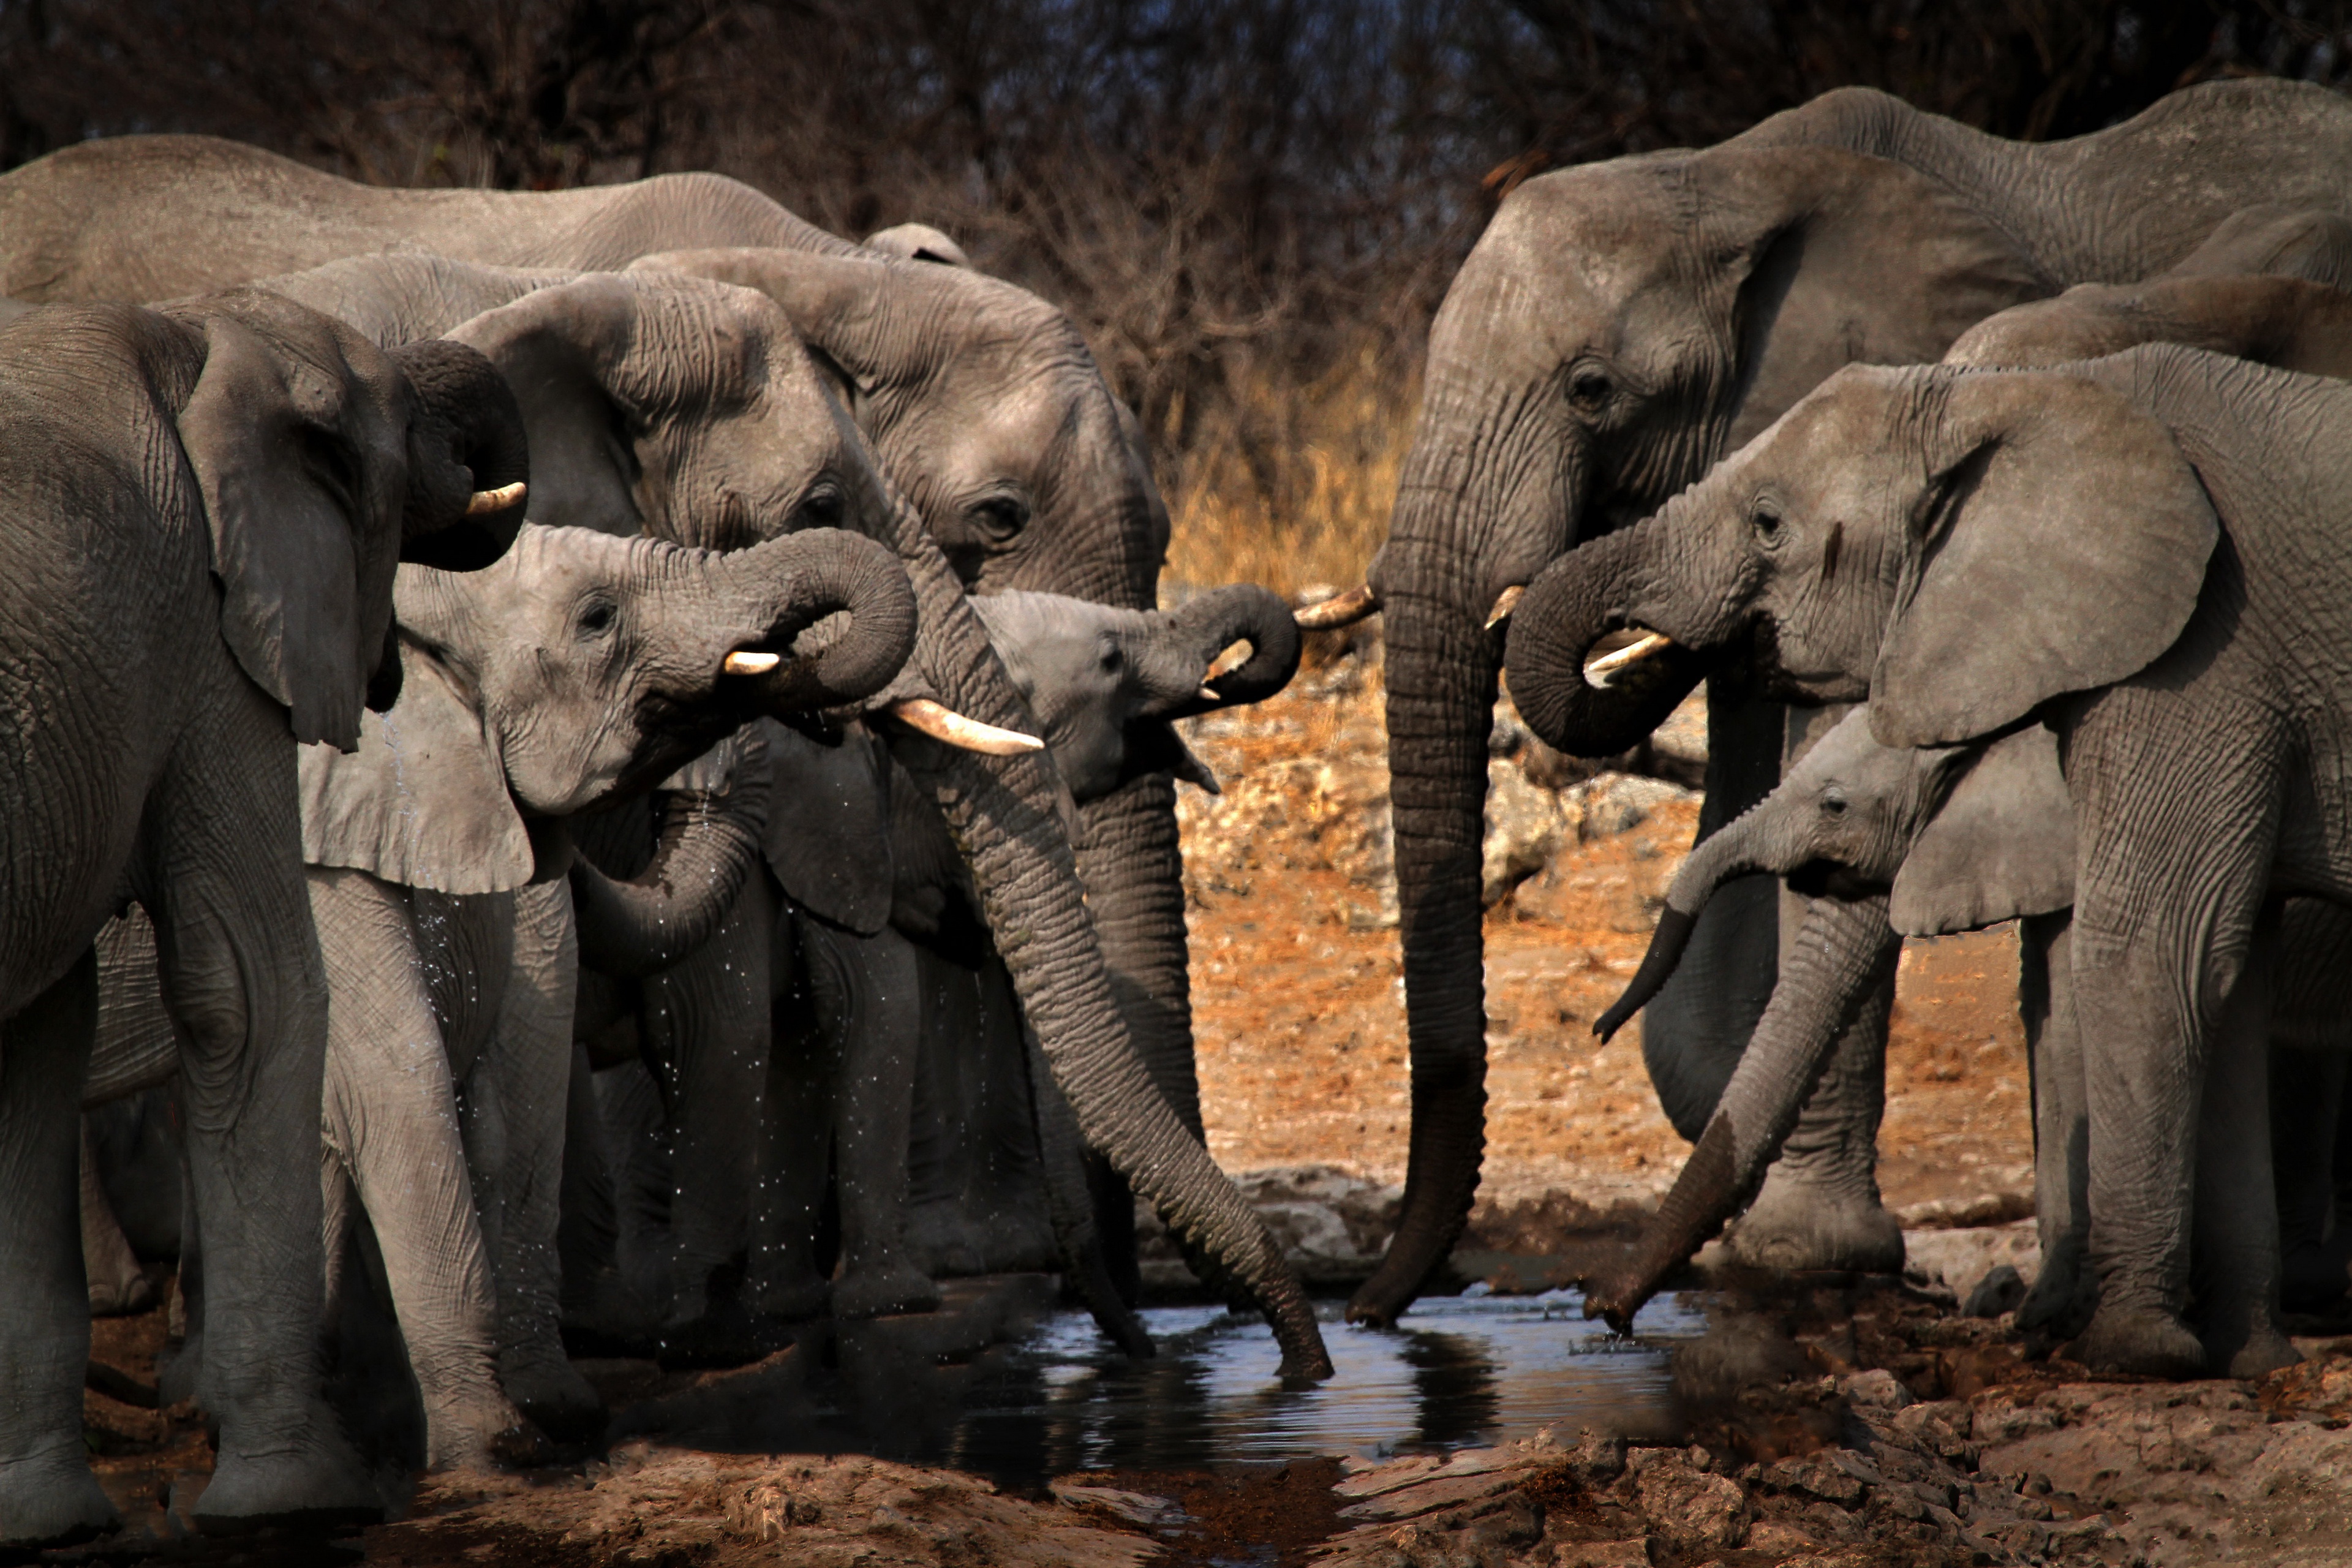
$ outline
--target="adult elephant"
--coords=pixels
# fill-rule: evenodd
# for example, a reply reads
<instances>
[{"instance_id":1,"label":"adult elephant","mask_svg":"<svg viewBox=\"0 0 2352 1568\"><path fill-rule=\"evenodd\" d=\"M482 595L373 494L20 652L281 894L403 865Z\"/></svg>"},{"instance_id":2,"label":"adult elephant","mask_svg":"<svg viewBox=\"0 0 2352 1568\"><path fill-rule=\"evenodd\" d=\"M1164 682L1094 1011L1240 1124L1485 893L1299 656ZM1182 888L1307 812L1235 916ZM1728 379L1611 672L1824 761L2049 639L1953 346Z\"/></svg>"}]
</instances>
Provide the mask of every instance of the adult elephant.
<instances>
[{"instance_id":1,"label":"adult elephant","mask_svg":"<svg viewBox=\"0 0 2352 1568\"><path fill-rule=\"evenodd\" d=\"M2085 1068L2091 1247L2100 1301L2079 1348L2093 1366L2177 1376L2203 1371L2205 1349L2184 1322L2201 1097L2222 1092L2264 1114L2260 1094L2206 1088L2206 1072L2237 1071L2262 1054L2221 1048L2267 1027L2268 899L2290 894L2352 902L2352 821L2340 805L2352 773L2342 575L2328 541L2352 480L2338 432L2352 432L2352 387L2163 344L2053 371L1848 368L1662 514L1554 565L1528 593L1512 643L1512 686L1533 729L1559 743L1605 707L1634 721L1715 657L1741 656L1769 692L1808 704L1869 700L1874 737L1899 748L1973 743L2035 717L2056 731L2078 840L2070 974ZM1589 649L1613 626L1653 633L1618 694L1593 692L1584 669Z\"/></svg>"},{"instance_id":2,"label":"adult elephant","mask_svg":"<svg viewBox=\"0 0 2352 1568\"><path fill-rule=\"evenodd\" d=\"M363 253L403 248L526 268L612 269L665 251L663 264L760 287L782 306L805 341L843 372L848 403L894 487L908 500L968 588L1042 590L1142 611L1153 608L1170 526L1138 434L1067 316L1024 289L954 265L960 249L887 232L885 255L823 233L740 182L701 173L554 193L396 190L354 184L250 147L208 138L159 135L84 142L0 176L0 292L29 300L152 299L296 270ZM1151 773L1084 808L1076 851L1103 955L1126 1024L1153 1078L1188 1129L1201 1131L1192 1037L1181 863L1170 775ZM1102 1217L1124 1226L1124 1198L1113 1199Z\"/></svg>"},{"instance_id":3,"label":"adult elephant","mask_svg":"<svg viewBox=\"0 0 2352 1568\"><path fill-rule=\"evenodd\" d=\"M273 282L389 340L438 331L477 346L514 384L541 469L532 518L709 548L747 546L776 532L841 521L875 531L901 553L916 581L925 631L887 707L919 718L940 706L1001 730L1031 734L1034 723L939 547L888 485L827 378L816 374L789 317L761 292L656 268L565 278L409 255L349 258ZM1288 1366L1313 1376L1328 1371L1311 1312L1272 1243L1139 1062L1088 913L1093 890L1061 877L1076 869L1061 813L1067 787L1045 759L988 758L951 748L893 721L895 760L940 805L1021 1001L1088 1143L1157 1204L1186 1214L1202 1268L1278 1322ZM722 925L717 967L763 991L771 941L756 917ZM734 1131L716 1110L714 1128L690 1136L740 1217L750 1202L751 1182L727 1179ZM764 1058L765 1000L726 1016L757 1025ZM1256 678L1247 665L1217 677L1240 692ZM741 1218L705 1227L740 1247ZM1037 795L1003 796L1001 773ZM741 1100L757 1110L756 1079Z\"/></svg>"},{"instance_id":4,"label":"adult elephant","mask_svg":"<svg viewBox=\"0 0 2352 1568\"><path fill-rule=\"evenodd\" d=\"M318 1399L317 1114L326 997L301 889L294 740L356 744L363 699L392 700L398 664L386 658L394 570L404 549L478 566L497 555L519 521L522 445L511 397L477 353L438 342L388 356L346 328L275 297L249 290L157 312L121 306L32 311L0 328L11 563L0 575L0 744L9 794L0 841L7 897L0 900L0 1160L10 1201L0 1208L0 1544L16 1547L87 1537L116 1521L85 1460L80 1388L89 1331L79 1235L78 1115L97 1005L91 943L112 908L135 896L154 916L167 996L181 1026L193 1200L219 1258L218 1346L199 1395L221 1423L217 1467L198 1514L211 1527L376 1511L373 1491Z\"/></svg>"},{"instance_id":5,"label":"adult elephant","mask_svg":"<svg viewBox=\"0 0 2352 1568\"><path fill-rule=\"evenodd\" d=\"M1544 174L1513 190L1461 268L1433 325L1422 410L1388 541L1355 605L1387 609L1390 755L1413 1085L1412 1139L1404 1209L1388 1257L1349 1309L1356 1321L1391 1321L1443 1259L1467 1217L1483 1148L1485 1037L1479 864L1488 729L1500 648L1496 626L1525 584L1574 544L1648 513L1774 419L1841 363L1930 362L1985 314L2080 281L2129 281L2171 267L2249 200L2333 211L2352 207L2352 105L2315 87L2266 80L2196 87L2109 131L2042 147L2003 142L1866 90L1841 90L1712 149L1645 155ZM1644 1051L1670 1115L1694 1138L1771 989L1779 946L1773 886L1755 878L1714 900L1688 959L1645 1021ZM1816 1190L1779 1213L1842 1212L1826 1251L1881 1258L1900 1238L1876 1198L1873 1150L1843 1131L1874 1112L1826 1102L1799 1132L1811 1158L1784 1162L1769 1184L1801 1181ZM1780 712L1727 686L1714 692L1704 836L1772 786L1788 741ZM1870 1091L1885 1035L1883 1001L1842 1046L1837 1082ZM1825 1250L1801 1235L1790 1254Z\"/></svg>"}]
</instances>

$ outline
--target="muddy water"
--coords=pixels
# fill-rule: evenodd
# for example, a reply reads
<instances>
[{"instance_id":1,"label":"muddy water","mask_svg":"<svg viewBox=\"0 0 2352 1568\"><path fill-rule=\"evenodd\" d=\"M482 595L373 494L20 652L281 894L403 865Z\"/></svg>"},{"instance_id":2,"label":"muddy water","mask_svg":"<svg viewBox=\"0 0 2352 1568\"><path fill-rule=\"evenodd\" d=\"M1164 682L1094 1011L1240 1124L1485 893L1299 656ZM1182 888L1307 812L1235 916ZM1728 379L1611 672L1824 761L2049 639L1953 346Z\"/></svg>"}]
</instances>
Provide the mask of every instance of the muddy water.
<instances>
[{"instance_id":1,"label":"muddy water","mask_svg":"<svg viewBox=\"0 0 2352 1568\"><path fill-rule=\"evenodd\" d=\"M1654 1342L1699 1332L1700 1319L1670 1298L1643 1314L1644 1345L1619 1341L1583 1318L1572 1290L1535 1297L1425 1297L1390 1331L1347 1327L1340 1300L1318 1303L1336 1374L1323 1384L1286 1390L1275 1379L1279 1357L1267 1326L1206 1307L1160 1308L1142 1314L1160 1350L1151 1362L1118 1357L1083 1312L1055 1313L969 1385L945 1462L1018 1486L1082 1468L1169 1470L1322 1455L1385 1456L1526 1438L1547 1426L1570 1434L1582 1426L1638 1435L1670 1424L1666 1356Z\"/></svg>"}]
</instances>

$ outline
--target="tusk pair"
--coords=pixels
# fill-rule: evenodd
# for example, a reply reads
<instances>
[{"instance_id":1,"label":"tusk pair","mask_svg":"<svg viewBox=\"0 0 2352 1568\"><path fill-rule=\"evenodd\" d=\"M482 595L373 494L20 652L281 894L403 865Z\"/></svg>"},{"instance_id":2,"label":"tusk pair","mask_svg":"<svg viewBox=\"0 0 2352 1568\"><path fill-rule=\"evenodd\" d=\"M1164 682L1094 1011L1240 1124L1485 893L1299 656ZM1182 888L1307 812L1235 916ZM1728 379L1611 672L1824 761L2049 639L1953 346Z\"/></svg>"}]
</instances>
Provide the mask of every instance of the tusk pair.
<instances>
[{"instance_id":1,"label":"tusk pair","mask_svg":"<svg viewBox=\"0 0 2352 1568\"><path fill-rule=\"evenodd\" d=\"M1210 664L1202 679L1204 685L1213 683L1244 666L1255 654L1254 645L1245 638L1234 643L1222 651Z\"/></svg>"},{"instance_id":2,"label":"tusk pair","mask_svg":"<svg viewBox=\"0 0 2352 1568\"><path fill-rule=\"evenodd\" d=\"M1328 600L1297 610L1294 614L1295 624L1303 630L1324 630L1339 628L1353 625L1381 611L1382 605L1378 595L1367 584L1357 587Z\"/></svg>"},{"instance_id":3,"label":"tusk pair","mask_svg":"<svg viewBox=\"0 0 2352 1568\"><path fill-rule=\"evenodd\" d=\"M502 510L524 499L527 489L526 481L519 480L493 489L475 491L471 494L464 516L474 517Z\"/></svg>"},{"instance_id":4,"label":"tusk pair","mask_svg":"<svg viewBox=\"0 0 2352 1568\"><path fill-rule=\"evenodd\" d=\"M1626 646L1589 662L1584 668L1584 675L1588 684L1596 689L1607 689L1615 677L1625 669L1675 645L1671 638L1661 633L1650 632Z\"/></svg>"},{"instance_id":5,"label":"tusk pair","mask_svg":"<svg viewBox=\"0 0 2352 1568\"><path fill-rule=\"evenodd\" d=\"M738 676L754 676L767 673L776 668L782 661L782 655L770 651L753 651L740 650L728 654L721 668L725 674Z\"/></svg>"},{"instance_id":6,"label":"tusk pair","mask_svg":"<svg viewBox=\"0 0 2352 1568\"><path fill-rule=\"evenodd\" d=\"M946 744L987 755L1008 756L1044 751L1046 742L1037 738L984 723L959 714L929 698L908 698L891 704L885 711L912 728Z\"/></svg>"},{"instance_id":7,"label":"tusk pair","mask_svg":"<svg viewBox=\"0 0 2352 1568\"><path fill-rule=\"evenodd\" d=\"M1488 614L1485 623L1486 629L1491 631L1509 617L1526 593L1525 584L1514 584L1505 588L1498 595Z\"/></svg>"}]
</instances>

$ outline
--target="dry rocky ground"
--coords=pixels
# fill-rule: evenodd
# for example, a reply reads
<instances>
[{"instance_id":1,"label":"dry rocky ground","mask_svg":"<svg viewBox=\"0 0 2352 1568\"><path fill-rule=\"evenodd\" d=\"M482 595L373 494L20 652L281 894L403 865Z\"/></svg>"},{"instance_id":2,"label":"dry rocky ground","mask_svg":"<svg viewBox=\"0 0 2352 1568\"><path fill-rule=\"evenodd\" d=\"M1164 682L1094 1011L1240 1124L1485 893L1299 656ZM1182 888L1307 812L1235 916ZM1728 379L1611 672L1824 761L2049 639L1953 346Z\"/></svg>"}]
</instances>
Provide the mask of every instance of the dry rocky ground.
<instances>
[{"instance_id":1,"label":"dry rocky ground","mask_svg":"<svg viewBox=\"0 0 2352 1568\"><path fill-rule=\"evenodd\" d=\"M1631 1568L1637 1564L1811 1568L1982 1563L2352 1563L2352 1339L2304 1338L2305 1363L2255 1383L2154 1384L2095 1378L2052 1346L1957 1306L1995 1262L2032 1274L2031 1138L2011 938L2000 932L1913 946L1900 973L1881 1173L1915 1259L1907 1279L1759 1279L1716 1268L1704 1335L1675 1346L1672 1373L1683 1428L1671 1442L1561 1430L1495 1448L1206 1472L1073 1475L1021 1496L964 1474L865 1458L699 1452L693 1419L733 1426L761 1411L790 1426L796 1350L740 1373L674 1376L636 1393L666 1435L621 1440L597 1461L532 1476L428 1479L404 1520L337 1550L345 1562L576 1565L1311 1563L1385 1568ZM1358 1278L1384 1241L1404 1163L1408 1086L1387 840L1376 643L1361 639L1339 658L1328 647L1288 694L1255 712L1201 721L1192 744L1226 784L1222 796L1184 793L1196 1015L1209 1139L1312 1278L1331 1288ZM1457 1270L1507 1290L1555 1283L1587 1247L1614 1244L1670 1181L1685 1148L1654 1108L1632 1032L1599 1049L1589 1026L1632 973L1696 814L1691 792L1647 775L1578 777L1517 735L1503 711L1488 858L1489 1146L1486 1184ZM123 1498L148 1495L179 1518L209 1461L194 1414L139 1410L93 1392L87 1401L93 1460ZM164 1519L157 1540L91 1549L109 1561L327 1561L318 1542L188 1543ZM145 1379L163 1329L158 1315L100 1324L96 1358ZM1657 771L1686 773L1705 733L1694 710L1660 741Z\"/></svg>"}]
</instances>

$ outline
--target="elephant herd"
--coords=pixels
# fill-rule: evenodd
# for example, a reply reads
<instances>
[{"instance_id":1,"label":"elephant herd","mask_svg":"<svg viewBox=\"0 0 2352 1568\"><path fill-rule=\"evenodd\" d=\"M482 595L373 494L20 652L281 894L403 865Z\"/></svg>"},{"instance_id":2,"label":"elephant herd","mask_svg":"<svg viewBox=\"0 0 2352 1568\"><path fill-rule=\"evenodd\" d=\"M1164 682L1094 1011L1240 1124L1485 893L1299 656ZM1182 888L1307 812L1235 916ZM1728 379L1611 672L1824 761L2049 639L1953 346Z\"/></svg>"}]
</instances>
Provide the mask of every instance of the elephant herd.
<instances>
[{"instance_id":1,"label":"elephant herd","mask_svg":"<svg viewBox=\"0 0 2352 1568\"><path fill-rule=\"evenodd\" d=\"M713 175L551 195L373 190L230 143L163 136L89 143L0 177L0 384L16 553L0 574L0 725L8 757L0 976L0 1546L71 1542L116 1521L85 1460L80 1408L91 1302L142 1289L123 1230L171 1229L185 1325L158 1379L217 1422L217 1460L196 1518L219 1531L379 1514L373 1466L524 1461L603 1429L604 1410L566 1348L621 1344L678 1365L741 1362L778 1344L779 1323L927 1310L950 1273L1059 1268L1132 1354L1152 1351L1134 1311L1133 1197L1152 1201L1207 1280L1273 1321L1288 1377L1329 1373L1315 1316L1270 1236L1204 1152L1192 1069L1173 781L1216 788L1174 721L1281 690L1300 656L1289 606L1248 584L1152 607L1168 522L1135 430L1065 316L912 227L853 246ZM402 1365L366 1384L388 1325Z\"/></svg>"},{"instance_id":2,"label":"elephant herd","mask_svg":"<svg viewBox=\"0 0 2352 1568\"><path fill-rule=\"evenodd\" d=\"M727 1363L774 1347L779 1323L926 1310L950 1274L1053 1268L1139 1355L1133 1199L1153 1203L1201 1278L1271 1321L1286 1378L1329 1374L1317 1318L1267 1231L1205 1153L1192 1062L1175 782L1216 788L1174 721L1281 690L1309 628L1381 612L1413 1121L1400 1227L1349 1318L1390 1324L1442 1266L1468 1217L1484 1146L1481 815L1498 679L1543 740L1589 758L1632 748L1705 680L1711 742L1700 835L1608 1035L1643 1009L1644 1059L1692 1157L1638 1245L1588 1296L1619 1328L1726 1223L1742 1257L1794 1269L1899 1267L1903 1239L1874 1181L1886 1034L1899 939L2020 921L2044 1267L2020 1321L2068 1335L2094 1366L2179 1377L2290 1361L2279 1303L2346 1289L2332 1199L2352 905L2352 103L2308 85L2241 80L2190 89L2093 136L2011 144L1864 90L1838 90L1719 145L1559 170L1510 189L1439 309L1392 529L1359 590L1299 615L1246 584L1153 607L1169 524L1137 431L1066 317L912 224L851 245L710 174L551 194L375 189L202 137L87 142L0 177L0 469L15 523L0 586L0 1546L71 1542L115 1521L83 1458L80 1399L92 1299L134 1289L122 1228L173 1229L186 1329L161 1379L219 1423L205 1526L370 1516L383 1504L339 1408L371 1316L397 1324L425 1465L526 1459L604 1417L567 1345Z\"/></svg>"}]
</instances>

